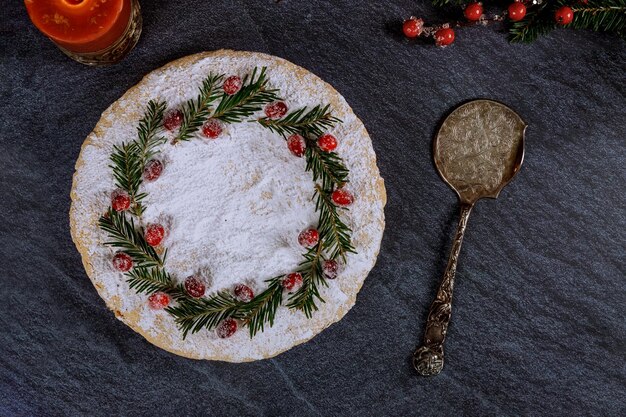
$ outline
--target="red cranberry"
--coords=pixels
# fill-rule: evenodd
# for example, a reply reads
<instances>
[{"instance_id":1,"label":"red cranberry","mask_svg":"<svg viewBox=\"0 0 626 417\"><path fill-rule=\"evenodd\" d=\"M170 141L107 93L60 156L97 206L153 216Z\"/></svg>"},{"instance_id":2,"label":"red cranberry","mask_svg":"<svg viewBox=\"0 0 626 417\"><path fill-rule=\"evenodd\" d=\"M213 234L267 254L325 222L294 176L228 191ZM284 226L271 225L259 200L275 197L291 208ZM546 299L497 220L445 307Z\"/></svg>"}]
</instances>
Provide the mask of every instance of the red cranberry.
<instances>
[{"instance_id":1,"label":"red cranberry","mask_svg":"<svg viewBox=\"0 0 626 417\"><path fill-rule=\"evenodd\" d=\"M168 130L172 131L180 127L182 123L183 119L183 113L179 110L172 110L167 113L164 119L163 123L163 127Z\"/></svg>"},{"instance_id":2,"label":"red cranberry","mask_svg":"<svg viewBox=\"0 0 626 417\"><path fill-rule=\"evenodd\" d=\"M184 285L186 291L191 297L198 298L202 297L205 293L206 287L204 283L194 276L190 276L185 280Z\"/></svg>"},{"instance_id":3,"label":"red cranberry","mask_svg":"<svg viewBox=\"0 0 626 417\"><path fill-rule=\"evenodd\" d=\"M159 224L153 223L155 224L149 224L146 228L144 236L145 236L146 241L149 245L154 247L159 245L163 239L165 234L165 230L163 226Z\"/></svg>"},{"instance_id":4,"label":"red cranberry","mask_svg":"<svg viewBox=\"0 0 626 417\"><path fill-rule=\"evenodd\" d=\"M423 28L424 21L421 19L415 17L411 17L403 22L403 27L402 27L404 35L408 38L415 38L421 35Z\"/></svg>"},{"instance_id":5,"label":"red cranberry","mask_svg":"<svg viewBox=\"0 0 626 417\"><path fill-rule=\"evenodd\" d=\"M217 326L216 331L217 336L223 339L231 337L237 331L238 327L237 321L231 318L228 318L224 320Z\"/></svg>"},{"instance_id":6,"label":"red cranberry","mask_svg":"<svg viewBox=\"0 0 626 417\"><path fill-rule=\"evenodd\" d=\"M254 298L254 294L252 289L246 285L242 284L239 284L235 286L234 291L235 296L239 301L244 302L249 302Z\"/></svg>"},{"instance_id":7,"label":"red cranberry","mask_svg":"<svg viewBox=\"0 0 626 417\"><path fill-rule=\"evenodd\" d=\"M115 254L112 260L112 263L115 269L122 272L126 272L130 270L133 265L133 261L131 257L127 254L123 252L119 252Z\"/></svg>"},{"instance_id":8,"label":"red cranberry","mask_svg":"<svg viewBox=\"0 0 626 417\"><path fill-rule=\"evenodd\" d=\"M447 46L453 43L455 38L455 34L453 28L443 28L436 31L434 36L435 40L436 46L443 47Z\"/></svg>"},{"instance_id":9,"label":"red cranberry","mask_svg":"<svg viewBox=\"0 0 626 417\"><path fill-rule=\"evenodd\" d=\"M112 196L112 208L116 211L121 212L119 211L124 211L129 209L131 205L131 200L129 195L125 192L121 190L117 190L119 191L114 192Z\"/></svg>"},{"instance_id":10,"label":"red cranberry","mask_svg":"<svg viewBox=\"0 0 626 417\"><path fill-rule=\"evenodd\" d=\"M299 273L290 273L282 280L282 284L283 288L290 292L294 292L301 288L303 281L303 276Z\"/></svg>"},{"instance_id":11,"label":"red cranberry","mask_svg":"<svg viewBox=\"0 0 626 417\"><path fill-rule=\"evenodd\" d=\"M298 157L302 157L305 153L306 145L305 139L299 134L294 134L288 137L287 142L288 148L292 154Z\"/></svg>"},{"instance_id":12,"label":"red cranberry","mask_svg":"<svg viewBox=\"0 0 626 417\"><path fill-rule=\"evenodd\" d=\"M323 135L319 137L317 142L318 146L322 151L326 152L330 152L336 149L338 144L337 140L333 135L329 134L323 134Z\"/></svg>"},{"instance_id":13,"label":"red cranberry","mask_svg":"<svg viewBox=\"0 0 626 417\"><path fill-rule=\"evenodd\" d=\"M155 292L148 297L148 302L150 307L155 310L162 309L168 306L171 300L170 296L163 292Z\"/></svg>"},{"instance_id":14,"label":"red cranberry","mask_svg":"<svg viewBox=\"0 0 626 417\"><path fill-rule=\"evenodd\" d=\"M265 106L265 114L267 118L274 120L282 118L286 114L288 109L286 104L281 101L275 102L269 104Z\"/></svg>"},{"instance_id":15,"label":"red cranberry","mask_svg":"<svg viewBox=\"0 0 626 417\"><path fill-rule=\"evenodd\" d=\"M555 19L557 23L557 24L562 25L564 26L569 24L572 23L574 17L574 13L571 7L565 6L563 6L556 10L555 15Z\"/></svg>"},{"instance_id":16,"label":"red cranberry","mask_svg":"<svg viewBox=\"0 0 626 417\"><path fill-rule=\"evenodd\" d=\"M217 138L221 134L223 130L222 125L220 121L216 119L210 119L202 125L202 130L203 134L208 138L213 139Z\"/></svg>"},{"instance_id":17,"label":"red cranberry","mask_svg":"<svg viewBox=\"0 0 626 417\"><path fill-rule=\"evenodd\" d=\"M163 170L163 164L158 160L154 159L147 162L143 172L143 176L146 181L153 181L159 178Z\"/></svg>"},{"instance_id":18,"label":"red cranberry","mask_svg":"<svg viewBox=\"0 0 626 417\"><path fill-rule=\"evenodd\" d=\"M329 279L334 279L337 277L338 273L339 266L337 261L333 260L327 260L323 262L322 269L325 277Z\"/></svg>"},{"instance_id":19,"label":"red cranberry","mask_svg":"<svg viewBox=\"0 0 626 417\"><path fill-rule=\"evenodd\" d=\"M516 1L508 6L508 16L511 21L519 21L523 19L525 17L526 13L526 6L522 3L518 1Z\"/></svg>"},{"instance_id":20,"label":"red cranberry","mask_svg":"<svg viewBox=\"0 0 626 417\"><path fill-rule=\"evenodd\" d=\"M318 243L319 239L319 232L315 229L311 228L303 231L298 235L298 240L299 244L305 247L309 248L314 246Z\"/></svg>"},{"instance_id":21,"label":"red cranberry","mask_svg":"<svg viewBox=\"0 0 626 417\"><path fill-rule=\"evenodd\" d=\"M234 75L229 77L225 80L223 84L223 88L224 92L228 95L233 95L235 94L241 89L242 85L242 79L238 76Z\"/></svg>"},{"instance_id":22,"label":"red cranberry","mask_svg":"<svg viewBox=\"0 0 626 417\"><path fill-rule=\"evenodd\" d=\"M464 15L468 21L478 21L482 15L483 13L483 8L481 3L477 2L473 2L473 3L468 4L464 11Z\"/></svg>"},{"instance_id":23,"label":"red cranberry","mask_svg":"<svg viewBox=\"0 0 626 417\"><path fill-rule=\"evenodd\" d=\"M351 205L354 201L354 196L347 190L341 188L334 191L331 195L333 202L337 205L343 207Z\"/></svg>"}]
</instances>

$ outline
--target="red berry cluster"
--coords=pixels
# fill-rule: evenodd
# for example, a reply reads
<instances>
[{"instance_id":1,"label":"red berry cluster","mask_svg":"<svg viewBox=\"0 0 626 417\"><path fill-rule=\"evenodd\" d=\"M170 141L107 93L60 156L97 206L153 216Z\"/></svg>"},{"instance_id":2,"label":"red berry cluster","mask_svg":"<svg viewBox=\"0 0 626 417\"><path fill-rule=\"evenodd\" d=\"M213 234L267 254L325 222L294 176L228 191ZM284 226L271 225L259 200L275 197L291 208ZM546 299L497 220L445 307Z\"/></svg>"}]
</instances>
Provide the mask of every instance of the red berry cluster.
<instances>
[{"instance_id":1,"label":"red berry cluster","mask_svg":"<svg viewBox=\"0 0 626 417\"><path fill-rule=\"evenodd\" d=\"M439 27L425 27L423 19L411 17L404 21L402 28L404 35L408 38L415 38L421 36L433 36L436 46L444 47L453 43L455 38L455 33L450 24L446 24ZM481 2L472 2L467 5L463 12L465 18L468 22L473 23L483 22L485 24L490 21L503 20L498 16L488 19L483 13L483 7ZM526 4L529 0L516 0L509 5L506 12L509 20L514 22L521 21L526 16L527 10ZM554 18L557 24L564 26L572 23L574 16L574 12L572 8L568 6L563 6L556 10ZM467 26L469 23L460 22L456 22L451 25L460 26Z\"/></svg>"}]
</instances>

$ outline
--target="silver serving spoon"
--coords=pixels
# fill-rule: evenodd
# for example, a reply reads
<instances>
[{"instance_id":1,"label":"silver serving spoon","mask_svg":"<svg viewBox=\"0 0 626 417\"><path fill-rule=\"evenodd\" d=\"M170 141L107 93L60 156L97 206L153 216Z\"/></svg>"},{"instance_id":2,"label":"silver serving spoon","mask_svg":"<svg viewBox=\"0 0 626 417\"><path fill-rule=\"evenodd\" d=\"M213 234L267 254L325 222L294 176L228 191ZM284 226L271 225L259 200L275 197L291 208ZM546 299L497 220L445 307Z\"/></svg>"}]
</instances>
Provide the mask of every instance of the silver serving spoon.
<instances>
[{"instance_id":1,"label":"silver serving spoon","mask_svg":"<svg viewBox=\"0 0 626 417\"><path fill-rule=\"evenodd\" d=\"M522 165L524 153L524 133L527 125L515 112L503 104L490 100L474 100L457 107L444 121L434 141L434 162L444 181L458 194L461 210L460 219L447 265L435 299L431 305L428 316L422 345L413 353L413 364L418 373L425 376L436 375L441 372L444 362L444 352L443 347L451 314L453 288L459 254L468 219L473 205L480 199L485 197L496 198L502 189L515 175Z\"/></svg>"}]
</instances>

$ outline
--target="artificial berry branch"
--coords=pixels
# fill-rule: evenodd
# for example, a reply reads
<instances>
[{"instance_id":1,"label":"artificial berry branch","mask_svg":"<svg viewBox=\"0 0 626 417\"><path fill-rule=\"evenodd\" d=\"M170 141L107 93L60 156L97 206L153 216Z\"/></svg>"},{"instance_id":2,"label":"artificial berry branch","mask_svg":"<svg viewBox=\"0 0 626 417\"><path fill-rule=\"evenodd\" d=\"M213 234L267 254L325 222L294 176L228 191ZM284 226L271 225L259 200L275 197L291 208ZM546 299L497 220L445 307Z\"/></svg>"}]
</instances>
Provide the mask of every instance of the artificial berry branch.
<instances>
[{"instance_id":1,"label":"artificial berry branch","mask_svg":"<svg viewBox=\"0 0 626 417\"><path fill-rule=\"evenodd\" d=\"M504 22L509 34L509 41L529 43L559 27L569 27L575 29L584 29L614 33L622 37L626 35L626 0L516 0L509 4L507 8L494 13L483 14L483 3L474 1L460 0L433 0L433 6L450 8L450 6L462 8L465 20L461 21L453 20L442 24L431 26L425 26L423 20L412 16L403 23L403 31L406 37L410 38L423 37L433 37L437 46L447 46L454 42L455 36L454 28L482 25L498 22ZM485 1L484 4L493 4L493 8L498 8L499 1Z\"/></svg>"}]
</instances>

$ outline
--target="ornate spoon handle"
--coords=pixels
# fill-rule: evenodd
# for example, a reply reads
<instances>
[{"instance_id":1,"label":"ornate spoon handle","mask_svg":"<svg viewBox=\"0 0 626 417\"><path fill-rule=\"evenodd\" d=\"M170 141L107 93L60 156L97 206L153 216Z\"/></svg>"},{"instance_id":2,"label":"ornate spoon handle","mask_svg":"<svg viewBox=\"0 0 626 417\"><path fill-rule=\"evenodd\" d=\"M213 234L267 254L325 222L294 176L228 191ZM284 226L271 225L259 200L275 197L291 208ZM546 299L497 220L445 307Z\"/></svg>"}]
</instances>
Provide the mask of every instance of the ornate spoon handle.
<instances>
[{"instance_id":1,"label":"ornate spoon handle","mask_svg":"<svg viewBox=\"0 0 626 417\"><path fill-rule=\"evenodd\" d=\"M459 254L467 223L473 205L462 204L460 218L447 266L441 282L435 299L431 305L428 316L422 345L413 353L413 364L418 373L424 376L438 375L441 371L444 363L444 352L443 347L451 315L452 299L455 276Z\"/></svg>"}]
</instances>

